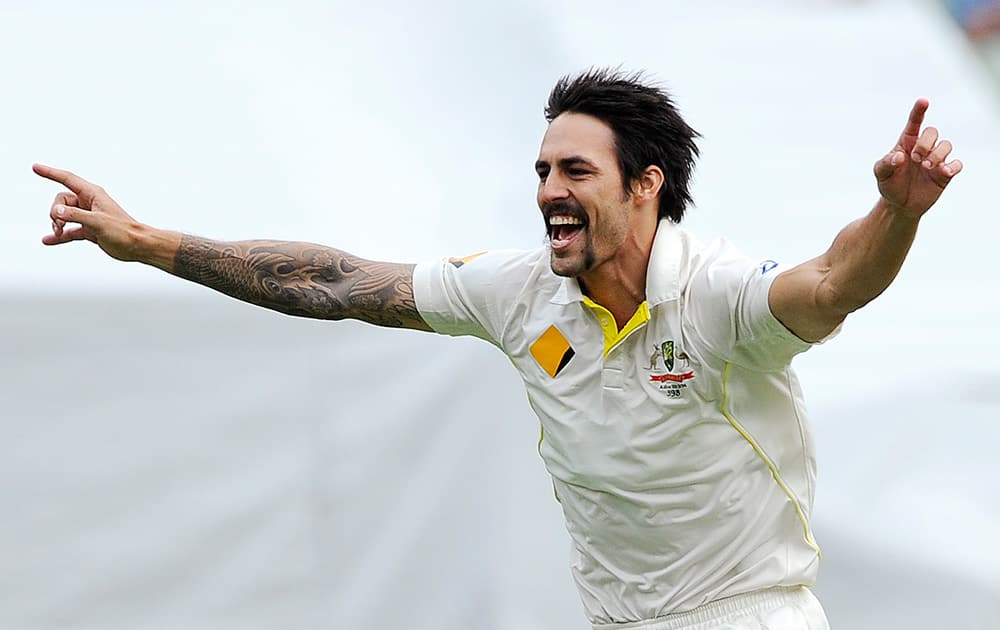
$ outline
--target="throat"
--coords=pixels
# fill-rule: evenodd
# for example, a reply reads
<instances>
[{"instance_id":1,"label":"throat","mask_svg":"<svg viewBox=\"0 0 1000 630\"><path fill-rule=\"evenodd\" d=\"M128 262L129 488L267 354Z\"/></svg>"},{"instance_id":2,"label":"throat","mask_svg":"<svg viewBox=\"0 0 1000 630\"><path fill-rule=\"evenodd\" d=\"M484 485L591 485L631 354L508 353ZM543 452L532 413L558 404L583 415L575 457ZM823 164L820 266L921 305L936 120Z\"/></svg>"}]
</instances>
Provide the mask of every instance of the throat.
<instances>
[{"instance_id":1,"label":"throat","mask_svg":"<svg viewBox=\"0 0 1000 630\"><path fill-rule=\"evenodd\" d=\"M607 296L603 297L596 297L587 292L588 301L597 306L612 316L617 330L622 331L626 326L636 315L640 311L641 305L645 302L644 298L637 299L630 297L622 299L609 299Z\"/></svg>"},{"instance_id":2,"label":"throat","mask_svg":"<svg viewBox=\"0 0 1000 630\"><path fill-rule=\"evenodd\" d=\"M599 272L604 270L599 268L596 273L588 273L577 278L583 292L590 300L599 305L613 316L618 329L622 330L633 317L646 299L645 292L645 276L633 283L619 276L607 277Z\"/></svg>"}]
</instances>

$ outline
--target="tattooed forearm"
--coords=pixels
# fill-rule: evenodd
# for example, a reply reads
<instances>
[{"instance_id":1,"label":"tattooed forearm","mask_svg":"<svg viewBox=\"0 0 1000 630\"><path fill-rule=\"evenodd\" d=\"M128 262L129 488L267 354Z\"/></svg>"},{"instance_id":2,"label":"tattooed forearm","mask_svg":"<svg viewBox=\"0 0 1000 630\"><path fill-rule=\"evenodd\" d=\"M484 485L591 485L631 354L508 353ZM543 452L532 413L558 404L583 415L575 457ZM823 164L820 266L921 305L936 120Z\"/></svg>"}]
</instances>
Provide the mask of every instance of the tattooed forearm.
<instances>
[{"instance_id":1,"label":"tattooed forearm","mask_svg":"<svg viewBox=\"0 0 1000 630\"><path fill-rule=\"evenodd\" d=\"M185 235L175 256L173 273L241 300L292 315L326 319L354 318L378 325L430 330L417 311L412 286L413 265L375 262L362 259L336 249L307 243L265 241L221 242Z\"/></svg>"}]
</instances>

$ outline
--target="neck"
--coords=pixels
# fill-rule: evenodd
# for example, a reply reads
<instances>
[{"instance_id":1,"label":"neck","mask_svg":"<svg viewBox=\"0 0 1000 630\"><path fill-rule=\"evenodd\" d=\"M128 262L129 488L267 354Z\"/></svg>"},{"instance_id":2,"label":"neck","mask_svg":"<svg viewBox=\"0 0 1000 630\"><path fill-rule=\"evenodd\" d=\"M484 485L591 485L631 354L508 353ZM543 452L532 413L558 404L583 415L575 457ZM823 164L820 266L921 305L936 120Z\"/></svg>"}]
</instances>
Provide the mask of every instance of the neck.
<instances>
[{"instance_id":1,"label":"neck","mask_svg":"<svg viewBox=\"0 0 1000 630\"><path fill-rule=\"evenodd\" d=\"M623 328L646 298L645 294L647 270L657 223L654 219L651 226L645 225L631 231L627 240L619 249L615 256L577 278L582 292L612 313L619 330Z\"/></svg>"}]
</instances>

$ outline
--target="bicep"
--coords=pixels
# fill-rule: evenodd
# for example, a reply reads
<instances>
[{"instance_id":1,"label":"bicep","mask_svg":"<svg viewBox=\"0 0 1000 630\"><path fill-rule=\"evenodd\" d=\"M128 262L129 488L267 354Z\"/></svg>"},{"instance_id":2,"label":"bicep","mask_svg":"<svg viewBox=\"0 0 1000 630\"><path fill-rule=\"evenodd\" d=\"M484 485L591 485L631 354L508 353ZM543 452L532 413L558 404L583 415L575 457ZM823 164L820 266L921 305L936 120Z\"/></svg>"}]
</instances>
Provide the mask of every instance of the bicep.
<instances>
[{"instance_id":1,"label":"bicep","mask_svg":"<svg viewBox=\"0 0 1000 630\"><path fill-rule=\"evenodd\" d=\"M352 279L343 286L344 300L347 307L347 316L356 319L377 325L427 331L433 331L417 310L414 294L413 277L415 265L372 261L345 255L344 266L354 267L346 276Z\"/></svg>"},{"instance_id":2,"label":"bicep","mask_svg":"<svg viewBox=\"0 0 1000 630\"><path fill-rule=\"evenodd\" d=\"M832 288L828 282L829 266L824 255L820 256L781 273L772 282L768 295L769 306L774 316L790 331L802 340L809 342L819 341L830 335L844 320L847 314L834 308L837 297L831 294Z\"/></svg>"}]
</instances>

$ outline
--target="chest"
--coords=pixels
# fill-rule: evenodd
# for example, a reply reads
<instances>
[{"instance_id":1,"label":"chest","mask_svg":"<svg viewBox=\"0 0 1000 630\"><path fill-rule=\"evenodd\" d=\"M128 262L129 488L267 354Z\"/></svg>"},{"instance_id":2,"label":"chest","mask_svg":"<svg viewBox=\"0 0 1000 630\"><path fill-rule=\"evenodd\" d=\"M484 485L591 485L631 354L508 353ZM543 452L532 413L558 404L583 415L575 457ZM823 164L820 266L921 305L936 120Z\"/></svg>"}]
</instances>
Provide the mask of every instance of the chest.
<instances>
[{"instance_id":1,"label":"chest","mask_svg":"<svg viewBox=\"0 0 1000 630\"><path fill-rule=\"evenodd\" d=\"M718 385L721 367L698 346L696 337L684 329L678 304L671 302L651 309L649 319L608 347L598 316L585 308L568 308L549 318L529 317L520 322L521 339L506 348L511 359L523 378L530 402L542 425L540 452L551 473L567 481L601 487L605 482L636 487L657 483L678 473L672 468L693 457L710 457L719 436L729 440L731 433L717 412L721 392ZM683 450L684 458L673 456Z\"/></svg>"}]
</instances>

